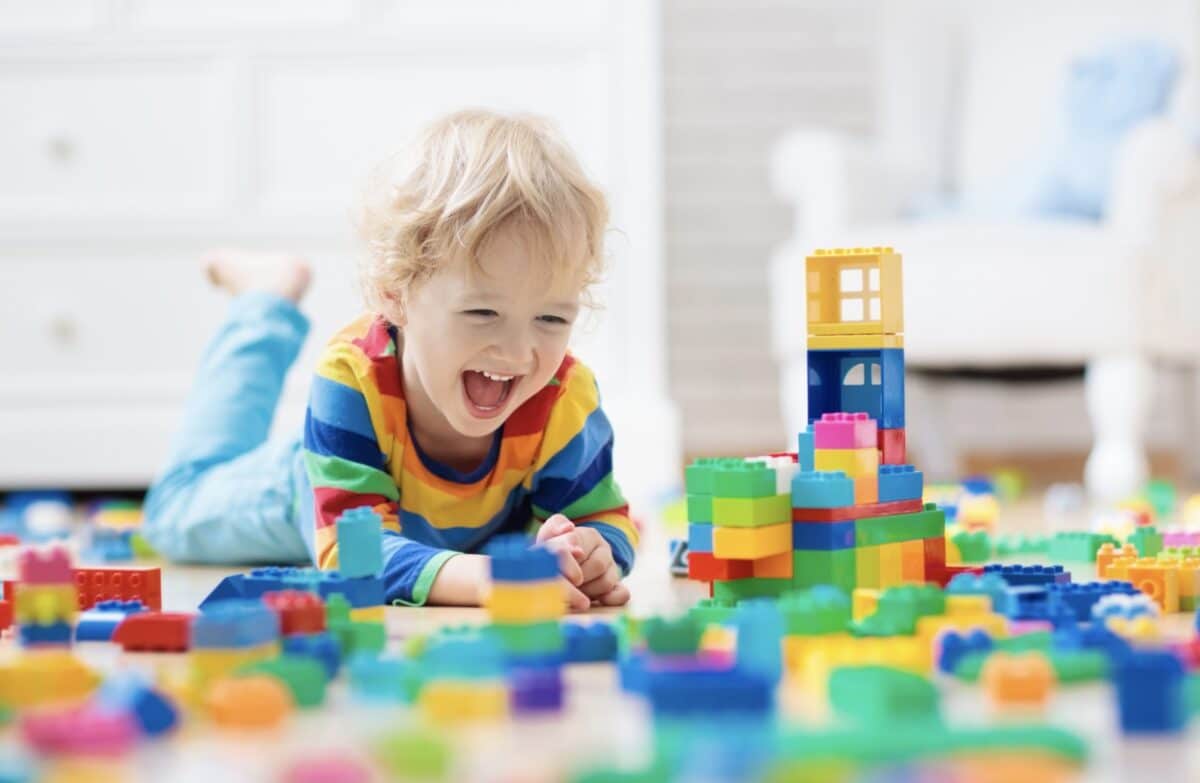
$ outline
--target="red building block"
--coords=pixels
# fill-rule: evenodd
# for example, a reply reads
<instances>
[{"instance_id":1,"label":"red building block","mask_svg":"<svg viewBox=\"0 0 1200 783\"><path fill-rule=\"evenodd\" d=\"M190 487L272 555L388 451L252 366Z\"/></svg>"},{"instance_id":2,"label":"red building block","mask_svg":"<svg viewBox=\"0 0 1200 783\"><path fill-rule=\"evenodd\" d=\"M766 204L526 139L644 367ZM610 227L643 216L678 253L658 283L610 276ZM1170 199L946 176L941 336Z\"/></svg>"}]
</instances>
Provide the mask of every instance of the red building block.
<instances>
[{"instance_id":1,"label":"red building block","mask_svg":"<svg viewBox=\"0 0 1200 783\"><path fill-rule=\"evenodd\" d=\"M117 627L113 635L113 641L120 644L125 651L182 652L188 650L190 639L190 628L194 615L183 613L141 612L127 616Z\"/></svg>"},{"instance_id":2,"label":"red building block","mask_svg":"<svg viewBox=\"0 0 1200 783\"><path fill-rule=\"evenodd\" d=\"M278 615L282 634L286 635L322 632L326 627L326 611L323 601L316 594L297 590L269 591L262 596L262 601Z\"/></svg>"},{"instance_id":3,"label":"red building block","mask_svg":"<svg viewBox=\"0 0 1200 783\"><path fill-rule=\"evenodd\" d=\"M54 546L47 549L28 548L20 552L17 559L17 581L28 584L69 584L71 577L71 567L70 556L64 547Z\"/></svg>"},{"instance_id":4,"label":"red building block","mask_svg":"<svg viewBox=\"0 0 1200 783\"><path fill-rule=\"evenodd\" d=\"M880 464L900 465L907 464L906 453L906 443L905 430L901 427L891 429L878 429L877 434L877 447L880 452Z\"/></svg>"},{"instance_id":5,"label":"red building block","mask_svg":"<svg viewBox=\"0 0 1200 783\"><path fill-rule=\"evenodd\" d=\"M0 631L6 630L12 627L14 610L12 601L7 600L0 600Z\"/></svg>"},{"instance_id":6,"label":"red building block","mask_svg":"<svg viewBox=\"0 0 1200 783\"><path fill-rule=\"evenodd\" d=\"M139 600L151 611L161 610L161 569L157 567L137 568L75 568L74 573L79 600L79 610L86 610L103 600Z\"/></svg>"},{"instance_id":7,"label":"red building block","mask_svg":"<svg viewBox=\"0 0 1200 783\"><path fill-rule=\"evenodd\" d=\"M935 576L940 574L945 569L945 536L937 536L924 539L924 556L926 580L933 581Z\"/></svg>"},{"instance_id":8,"label":"red building block","mask_svg":"<svg viewBox=\"0 0 1200 783\"><path fill-rule=\"evenodd\" d=\"M688 552L688 574L689 578L700 581L711 582L715 580L727 580L753 577L753 561L717 558L710 553Z\"/></svg>"},{"instance_id":9,"label":"red building block","mask_svg":"<svg viewBox=\"0 0 1200 783\"><path fill-rule=\"evenodd\" d=\"M920 499L896 501L829 508L792 508L792 522L831 522L862 519L881 516L920 512L925 508Z\"/></svg>"}]
</instances>

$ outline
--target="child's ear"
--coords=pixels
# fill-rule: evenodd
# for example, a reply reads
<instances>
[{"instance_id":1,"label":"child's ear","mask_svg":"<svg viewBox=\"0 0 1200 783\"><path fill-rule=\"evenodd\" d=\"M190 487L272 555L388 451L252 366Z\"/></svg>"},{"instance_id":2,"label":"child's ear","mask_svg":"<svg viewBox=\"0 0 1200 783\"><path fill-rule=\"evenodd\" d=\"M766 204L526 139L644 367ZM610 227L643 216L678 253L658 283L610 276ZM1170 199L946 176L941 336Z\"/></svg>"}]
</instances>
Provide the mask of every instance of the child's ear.
<instances>
[{"instance_id":1,"label":"child's ear","mask_svg":"<svg viewBox=\"0 0 1200 783\"><path fill-rule=\"evenodd\" d=\"M406 315L405 298L402 293L385 292L383 295L386 308L386 316L391 323L398 327L402 327L406 325Z\"/></svg>"}]
</instances>

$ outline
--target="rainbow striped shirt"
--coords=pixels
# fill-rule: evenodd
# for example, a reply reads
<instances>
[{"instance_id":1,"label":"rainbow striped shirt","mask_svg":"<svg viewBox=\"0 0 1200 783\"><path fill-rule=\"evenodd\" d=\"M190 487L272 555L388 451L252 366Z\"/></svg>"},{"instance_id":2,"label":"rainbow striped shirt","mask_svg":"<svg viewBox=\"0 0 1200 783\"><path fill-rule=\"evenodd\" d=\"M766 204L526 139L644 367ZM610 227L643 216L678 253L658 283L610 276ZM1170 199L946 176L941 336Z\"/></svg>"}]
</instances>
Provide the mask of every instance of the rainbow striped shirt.
<instances>
[{"instance_id":1,"label":"rainbow striped shirt","mask_svg":"<svg viewBox=\"0 0 1200 783\"><path fill-rule=\"evenodd\" d=\"M457 552L477 552L496 534L526 530L555 513L562 513L581 525L593 527L606 539L623 573L632 566L637 538L624 498L612 474L613 431L600 405L597 385L590 370L568 353L548 385L515 410L496 433L490 453L477 469L466 474L425 456L409 431L394 327L379 315L365 314L336 335L326 348L316 370L306 417L303 458L314 501L301 504L302 524L314 525L313 557L320 568L337 568L336 518L346 509L370 505L382 516L384 530L385 588L389 600L422 605L441 565Z\"/></svg>"}]
</instances>

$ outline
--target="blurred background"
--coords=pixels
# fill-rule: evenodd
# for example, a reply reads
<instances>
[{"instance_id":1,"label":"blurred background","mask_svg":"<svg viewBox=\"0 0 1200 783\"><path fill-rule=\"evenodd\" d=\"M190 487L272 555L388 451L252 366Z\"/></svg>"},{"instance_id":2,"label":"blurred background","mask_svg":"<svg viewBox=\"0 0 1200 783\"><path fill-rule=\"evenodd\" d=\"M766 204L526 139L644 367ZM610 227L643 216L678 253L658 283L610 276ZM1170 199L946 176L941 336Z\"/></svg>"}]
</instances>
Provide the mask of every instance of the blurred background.
<instances>
[{"instance_id":1,"label":"blurred background","mask_svg":"<svg viewBox=\"0 0 1200 783\"><path fill-rule=\"evenodd\" d=\"M618 437L618 472L634 502L655 504L679 489L681 465L692 456L773 452L791 445L805 411L803 261L814 247L891 245L904 254L909 437L913 458L935 480L1010 465L1039 481L1084 481L1097 496L1121 497L1152 475L1196 478L1200 286L1195 55L1200 45L1200 5L1189 0L1153 1L616 0L609 2L414 0L45 0L36 4L0 1L0 488L138 492L150 482L175 427L201 351L227 303L203 281L196 259L214 245L290 250L313 259L317 281L305 304L314 327L276 418L281 436L298 428L314 353L326 337L356 314L352 211L371 166L403 146L417 128L441 113L472 104L552 116L613 201L612 262L600 310L577 339L577 351L595 367Z\"/></svg>"}]
</instances>

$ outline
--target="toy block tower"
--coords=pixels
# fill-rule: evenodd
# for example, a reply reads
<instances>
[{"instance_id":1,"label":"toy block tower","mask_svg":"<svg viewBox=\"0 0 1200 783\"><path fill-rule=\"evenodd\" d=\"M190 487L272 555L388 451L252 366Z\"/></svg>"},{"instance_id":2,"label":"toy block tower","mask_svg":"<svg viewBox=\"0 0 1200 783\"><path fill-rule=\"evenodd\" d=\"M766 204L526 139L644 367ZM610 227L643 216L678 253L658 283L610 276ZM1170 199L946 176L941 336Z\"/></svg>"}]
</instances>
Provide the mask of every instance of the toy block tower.
<instances>
[{"instance_id":1,"label":"toy block tower","mask_svg":"<svg viewBox=\"0 0 1200 783\"><path fill-rule=\"evenodd\" d=\"M922 502L923 475L905 461L904 368L901 258L890 247L817 251L806 260L809 428L798 434L796 453L748 459L732 458L699 460L688 468L689 576L712 583L712 597L727 602L830 583L850 593L855 587L885 588L906 583L946 582L955 571L945 565L945 522L943 512Z\"/></svg>"},{"instance_id":2,"label":"toy block tower","mask_svg":"<svg viewBox=\"0 0 1200 783\"><path fill-rule=\"evenodd\" d=\"M18 581L15 587L15 619L18 626L21 644L28 647L41 646L69 646L72 639L74 621L78 610L78 600L74 576L69 555L64 547L56 546L46 550L29 549L20 553L18 560Z\"/></svg>"}]
</instances>

